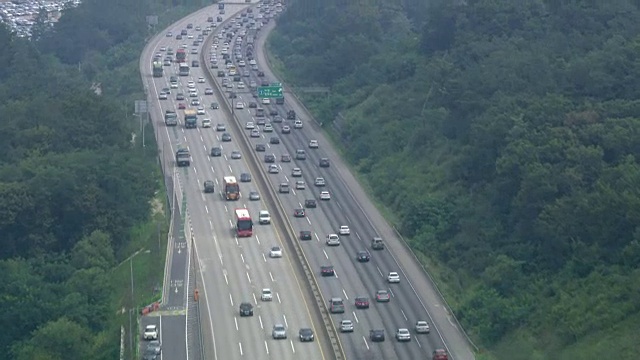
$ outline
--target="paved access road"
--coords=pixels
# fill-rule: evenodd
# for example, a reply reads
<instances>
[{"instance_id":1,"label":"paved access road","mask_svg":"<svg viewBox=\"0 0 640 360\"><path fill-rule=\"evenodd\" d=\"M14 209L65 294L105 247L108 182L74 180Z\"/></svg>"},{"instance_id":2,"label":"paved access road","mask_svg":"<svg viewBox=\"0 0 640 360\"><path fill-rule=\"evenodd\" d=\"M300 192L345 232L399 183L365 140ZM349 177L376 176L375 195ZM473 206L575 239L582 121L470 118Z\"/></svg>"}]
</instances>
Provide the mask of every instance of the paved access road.
<instances>
[{"instance_id":1,"label":"paved access road","mask_svg":"<svg viewBox=\"0 0 640 360\"><path fill-rule=\"evenodd\" d=\"M268 146L266 154L275 154L280 173L268 175L274 189L282 182L287 182L293 187L297 178L291 177L294 166L302 170L307 189L279 195L279 200L287 210L290 222L295 231L310 230L314 239L303 243L304 253L319 278L321 265L334 264L337 277L318 279L325 298L340 297L348 304L346 314L332 316L335 323L342 319L352 319L356 324L355 333L340 335L348 359L394 358L405 359L423 358L437 348L446 348L454 359L474 359L473 354L462 333L458 330L437 293L421 268L367 198L358 184L317 128L297 104L291 102L289 97L285 105L259 105L269 111L275 109L285 120L287 110L294 109L302 117L303 129L293 129L293 122L273 123L275 133L261 133L259 138L250 138L248 129L244 135L253 148L258 144L268 144L272 136L280 137L281 144ZM266 77L258 77L256 71L235 62L241 72L248 71L248 77L242 77L247 89L251 82L270 84L277 81L267 69L263 51L255 51L259 69L266 73ZM328 234L338 232L340 225L349 225L352 235L343 237L340 247L326 247L324 240ZM308 210L305 218L293 218L293 209L303 207L305 199L316 199L319 207ZM397 343L393 336L399 327L409 328L413 336L411 343ZM236 109L240 124L257 121L253 108ZM284 163L279 160L284 153L293 156L299 148L307 152L307 160ZM386 342L374 344L367 338L370 329L385 329ZM427 320L432 328L430 335L418 335L413 331L416 320ZM371 251L370 242L374 236L382 236L388 247L382 251ZM374 299L376 290L388 290L392 295L390 303L376 303ZM247 104L260 101L234 85L239 101ZM367 296L371 302L370 309L355 309L354 300L356 296ZM373 258L369 263L360 263L354 259L359 250L368 250ZM392 271L400 272L400 284L388 284L386 275ZM258 32L257 48L262 49L268 27ZM312 186L316 177L326 178L327 186L322 189ZM322 190L328 190L332 197L330 201L321 201L318 194ZM324 157L330 158L330 168L319 168L319 160ZM221 60L224 45L222 39L217 48L212 50ZM319 140L319 149L309 149L310 140ZM292 128L291 134L282 134L284 124ZM242 41L242 52L246 57L246 41ZM236 43L234 38L230 43L230 53ZM235 35L241 32L243 25L239 26ZM264 172L269 164L262 163ZM236 21L242 23L242 17Z\"/></svg>"},{"instance_id":2,"label":"paved access road","mask_svg":"<svg viewBox=\"0 0 640 360\"><path fill-rule=\"evenodd\" d=\"M255 182L241 183L242 198L236 202L225 202L220 194L223 176L233 175L239 179L241 173L252 173L245 159L231 160L231 151L241 149L237 144L242 135L236 133L222 111L208 108L211 103L224 101L215 95L205 95L205 89L213 86L199 80L206 68L192 66L189 76L179 78L179 88L172 89L168 100L157 100L161 89L169 86L169 77L178 73L177 63L164 67L164 77L151 78L151 57L158 52L165 56L166 51L161 51L161 47L171 47L174 51L186 44L188 63L199 58L199 54L190 54L193 48L201 52L200 46L192 46L193 39L176 40L175 36L191 22L195 28L188 30L189 35L197 35L196 26L204 28L212 24L207 22L207 16L227 18L247 6L226 4L224 15L220 15L215 5L177 22L168 29L174 36L160 36L146 55L149 66L144 77L147 82L153 124L158 133L159 148L166 163L174 164L173 155L178 147L188 147L192 160L191 167L175 168L188 214L188 242L197 248L197 261L202 281L197 284L202 312L205 316L202 325L205 359L273 358L284 359L321 359L325 357L319 342L301 343L297 340L298 330L303 327L316 329L293 269L288 254L278 259L268 258L269 249L276 244L282 246L282 235L272 225L254 225L254 235L249 238L235 238L234 229L234 208L247 208L255 219L260 209L271 209L270 205L260 201L248 201L248 193L252 190L262 191ZM206 114L199 116L198 129L184 129L183 111L178 110L178 103L186 103L188 108L196 108L189 105L188 81L193 81L198 93L197 99L206 107ZM271 327L279 322L287 327L288 340L272 340ZM168 109L177 111L179 123L177 127L165 127L162 114ZM241 318L238 313L239 304L245 300L255 305L255 316ZM215 132L215 126L219 123L226 124L233 141L221 142L221 132ZM271 288L275 298L270 302L262 302L259 297L262 288ZM215 193L203 193L204 180L214 180ZM222 157L209 157L211 146L222 146ZM214 128L203 128L199 125L204 118L211 118ZM185 101L175 100L178 92L185 93ZM163 331L169 331L163 323ZM165 349L168 339L164 338Z\"/></svg>"}]
</instances>

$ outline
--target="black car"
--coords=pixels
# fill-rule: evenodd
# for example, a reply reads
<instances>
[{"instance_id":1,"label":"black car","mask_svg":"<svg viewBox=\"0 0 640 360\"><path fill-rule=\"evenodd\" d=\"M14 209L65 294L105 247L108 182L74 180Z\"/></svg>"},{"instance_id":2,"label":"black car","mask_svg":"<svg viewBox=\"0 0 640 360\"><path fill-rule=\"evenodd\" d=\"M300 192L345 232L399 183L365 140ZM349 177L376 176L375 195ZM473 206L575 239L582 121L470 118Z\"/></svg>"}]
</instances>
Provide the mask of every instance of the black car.
<instances>
[{"instance_id":1,"label":"black car","mask_svg":"<svg viewBox=\"0 0 640 360\"><path fill-rule=\"evenodd\" d=\"M240 177L240 181L243 182L251 182L251 175L248 173L241 173Z\"/></svg>"},{"instance_id":2,"label":"black car","mask_svg":"<svg viewBox=\"0 0 640 360\"><path fill-rule=\"evenodd\" d=\"M259 77L263 77L265 76L264 72L260 71L258 71L257 76Z\"/></svg>"},{"instance_id":3,"label":"black car","mask_svg":"<svg viewBox=\"0 0 640 360\"><path fill-rule=\"evenodd\" d=\"M228 133L226 132L222 134L221 139L224 142L230 142L231 140L231 135Z\"/></svg>"},{"instance_id":4,"label":"black car","mask_svg":"<svg viewBox=\"0 0 640 360\"><path fill-rule=\"evenodd\" d=\"M360 262L368 262L370 259L370 255L368 251L359 251L357 254L357 261Z\"/></svg>"},{"instance_id":5,"label":"black car","mask_svg":"<svg viewBox=\"0 0 640 360\"><path fill-rule=\"evenodd\" d=\"M221 148L219 147L212 147L210 155L213 157L217 157L221 156Z\"/></svg>"},{"instance_id":6,"label":"black car","mask_svg":"<svg viewBox=\"0 0 640 360\"><path fill-rule=\"evenodd\" d=\"M204 192L207 193L212 193L215 191L214 182L211 180L206 180L204 183Z\"/></svg>"},{"instance_id":7,"label":"black car","mask_svg":"<svg viewBox=\"0 0 640 360\"><path fill-rule=\"evenodd\" d=\"M325 265L321 266L321 274L323 277L334 276L335 274L334 266L332 265Z\"/></svg>"},{"instance_id":8,"label":"black car","mask_svg":"<svg viewBox=\"0 0 640 360\"><path fill-rule=\"evenodd\" d=\"M241 317L248 316L253 316L254 314L253 310L253 306L251 303L247 302L244 302L240 304L239 309L239 313Z\"/></svg>"},{"instance_id":9,"label":"black car","mask_svg":"<svg viewBox=\"0 0 640 360\"><path fill-rule=\"evenodd\" d=\"M230 92L229 94L229 98L233 99L237 98L237 94L234 92Z\"/></svg>"},{"instance_id":10,"label":"black car","mask_svg":"<svg viewBox=\"0 0 640 360\"><path fill-rule=\"evenodd\" d=\"M303 230L304 231L300 231L300 240L312 240L312 236L311 231Z\"/></svg>"},{"instance_id":11,"label":"black car","mask_svg":"<svg viewBox=\"0 0 640 360\"><path fill-rule=\"evenodd\" d=\"M277 123L281 123L283 122L283 118L281 116L277 115L275 115L272 120L272 122Z\"/></svg>"},{"instance_id":12,"label":"black car","mask_svg":"<svg viewBox=\"0 0 640 360\"><path fill-rule=\"evenodd\" d=\"M275 163L275 159L276 159L274 154L266 154L264 157L265 164L266 163Z\"/></svg>"},{"instance_id":13,"label":"black car","mask_svg":"<svg viewBox=\"0 0 640 360\"><path fill-rule=\"evenodd\" d=\"M386 339L385 338L384 330L380 329L375 329L377 330L370 330L370 340L373 342L382 342Z\"/></svg>"},{"instance_id":14,"label":"black car","mask_svg":"<svg viewBox=\"0 0 640 360\"><path fill-rule=\"evenodd\" d=\"M308 208L316 208L317 206L316 200L314 199L309 199L305 200L305 207Z\"/></svg>"},{"instance_id":15,"label":"black car","mask_svg":"<svg viewBox=\"0 0 640 360\"><path fill-rule=\"evenodd\" d=\"M322 167L328 167L330 166L329 159L327 158L321 158L319 162L319 166Z\"/></svg>"},{"instance_id":16,"label":"black car","mask_svg":"<svg viewBox=\"0 0 640 360\"><path fill-rule=\"evenodd\" d=\"M271 137L270 140L270 144L280 144L280 139L277 137Z\"/></svg>"},{"instance_id":17,"label":"black car","mask_svg":"<svg viewBox=\"0 0 640 360\"><path fill-rule=\"evenodd\" d=\"M219 104L216 102L212 102L211 105L211 109L219 109Z\"/></svg>"},{"instance_id":18,"label":"black car","mask_svg":"<svg viewBox=\"0 0 640 360\"><path fill-rule=\"evenodd\" d=\"M305 342L309 341L310 342L314 341L314 335L312 329L308 328L303 328L299 330L299 337L301 342Z\"/></svg>"},{"instance_id":19,"label":"black car","mask_svg":"<svg viewBox=\"0 0 640 360\"><path fill-rule=\"evenodd\" d=\"M256 144L255 150L258 152L262 152L266 151L266 148L265 144Z\"/></svg>"},{"instance_id":20,"label":"black car","mask_svg":"<svg viewBox=\"0 0 640 360\"><path fill-rule=\"evenodd\" d=\"M255 102L250 102L249 104L249 108L257 108L257 103Z\"/></svg>"},{"instance_id":21,"label":"black car","mask_svg":"<svg viewBox=\"0 0 640 360\"><path fill-rule=\"evenodd\" d=\"M278 115L278 111L275 109L271 109L269 113L271 117L272 116L276 116Z\"/></svg>"},{"instance_id":22,"label":"black car","mask_svg":"<svg viewBox=\"0 0 640 360\"><path fill-rule=\"evenodd\" d=\"M199 61L197 60L193 60L192 63L191 67L199 67Z\"/></svg>"}]
</instances>

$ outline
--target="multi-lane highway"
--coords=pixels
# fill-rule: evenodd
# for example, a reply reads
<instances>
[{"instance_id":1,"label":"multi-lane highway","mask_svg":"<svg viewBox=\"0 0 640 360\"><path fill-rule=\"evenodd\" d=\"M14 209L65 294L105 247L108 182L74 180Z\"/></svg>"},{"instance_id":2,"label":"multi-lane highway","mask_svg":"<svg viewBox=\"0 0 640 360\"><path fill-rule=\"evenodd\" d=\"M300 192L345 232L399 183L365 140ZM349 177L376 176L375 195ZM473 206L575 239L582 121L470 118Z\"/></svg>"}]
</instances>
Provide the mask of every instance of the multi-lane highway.
<instances>
[{"instance_id":1,"label":"multi-lane highway","mask_svg":"<svg viewBox=\"0 0 640 360\"><path fill-rule=\"evenodd\" d=\"M346 313L330 315L337 329L342 319L353 320L353 333L341 333L340 342L348 359L416 359L428 357L434 349L445 348L457 359L473 359L473 354L417 263L395 237L373 207L339 158L313 123L288 96L284 105L264 104L252 95L250 85L277 82L267 68L262 50L266 32L271 24L258 31L253 53L257 64L253 70L247 57L247 34L236 44L236 39L248 26L246 6L226 5L225 14L219 14L217 7L209 7L169 27L174 36L160 38L145 55L149 65L154 52L166 56L161 47L171 47L174 51L185 44L187 52L191 54L193 39L176 40L175 36L191 22L194 28L187 33L197 37L196 27L207 28L209 15L218 26L197 53L188 55L187 61L200 60L200 67L191 67L189 76L179 78L178 88L172 88L167 100L157 100L162 88L169 88L169 77L178 73L176 62L166 67L162 78L152 78L150 65L146 75L155 129L165 158L172 158L177 147L188 147L192 157L191 167L179 168L178 173L186 202L202 280L198 286L207 317L202 330L207 358L331 358L322 342L301 343L297 338L299 328L310 326L319 337L321 323L315 320L313 300L304 297L303 285L292 262L297 260L287 250L286 242L299 241L326 304L330 298L343 298ZM185 129L179 102L190 108L189 80L198 91L197 98L205 109L205 115L199 115L197 129ZM239 178L241 173L252 174L253 181L240 184L243 197L237 202L223 200L220 194L223 176L233 175ZM234 231L234 209L247 207L254 219L254 235L249 238L236 238ZM274 212L284 208L287 227L292 231L279 231L275 225L257 225L257 214L262 209ZM264 133L264 126L256 126L260 134L253 138L244 124L258 121L252 102L266 110L266 123L273 126L273 133ZM222 88L221 80L230 78L223 58L226 51L241 75L240 81L229 80L234 86ZM327 246L324 239L344 225L350 227L350 235L341 236L341 246ZM267 190L276 192L282 182L290 183L291 193L277 195L277 204L264 201ZM271 328L280 322L288 329L288 340L272 340ZM177 110L179 123L176 127L165 127L162 116L165 110ZM238 313L239 304L246 301L255 305L255 316L241 318ZM398 343L394 337L397 328L408 328L412 335L412 342ZM374 344L368 336L371 329L385 329L386 341ZM307 208L305 217L293 217L294 209L303 208L308 199L316 200L318 208ZM430 334L415 334L415 322L426 319L431 326ZM295 129L286 112L293 108L302 121L303 129ZM263 157L274 154L278 174L269 173ZM215 126L224 123L233 141L224 143ZM269 258L269 249L276 244L285 250L284 258ZM371 238L381 236L386 245L384 250L371 250ZM274 300L266 303L259 299L263 287L274 291ZM392 297L388 303L376 302L377 290L387 290ZM355 297L366 297L370 302L369 309L355 309ZM335 276L321 277L320 270L322 265L334 265ZM233 119L225 109L210 109L212 101L234 108ZM358 262L355 257L359 251L368 251L372 258L367 262ZM203 189L205 180L214 180L215 192L205 194ZM399 272L401 282L391 284L387 280L388 272ZM249 191L257 191L263 195L261 201L249 201ZM311 240L302 241L295 235L302 231L311 231ZM220 66L214 70L209 67L210 54L215 54ZM222 148L222 157L212 157L209 152L214 145ZM327 186L316 187L313 180L323 176ZM306 160L296 160L297 149L306 151ZM201 128L201 120L211 118L212 128ZM320 200L319 191L329 191L331 200ZM320 158L328 158L331 166L320 168ZM235 150L242 152L242 159L232 159L230 155ZM246 64L242 67L234 52L241 53ZM297 180L305 181L305 189L295 189ZM276 112L285 120L276 123L272 111ZM292 177L295 167L302 171L302 177ZM319 148L310 148L310 140L318 140ZM185 100L175 100L178 92L186 94ZM291 162L280 161L287 153L293 158ZM235 92L238 98L231 100L227 90ZM255 152L257 145L264 145L265 152ZM204 95L207 88L213 89L214 95ZM253 18L262 12L254 6ZM268 184L260 184L259 178L268 178ZM292 128L289 134L282 133L285 126ZM222 16L225 23L216 23L217 16ZM217 77L218 71L225 71L225 77ZM220 39L216 33L226 27ZM236 110L238 101L246 106ZM278 144L272 143L272 136L280 140ZM264 77L258 76L259 71L266 72Z\"/></svg>"}]
</instances>

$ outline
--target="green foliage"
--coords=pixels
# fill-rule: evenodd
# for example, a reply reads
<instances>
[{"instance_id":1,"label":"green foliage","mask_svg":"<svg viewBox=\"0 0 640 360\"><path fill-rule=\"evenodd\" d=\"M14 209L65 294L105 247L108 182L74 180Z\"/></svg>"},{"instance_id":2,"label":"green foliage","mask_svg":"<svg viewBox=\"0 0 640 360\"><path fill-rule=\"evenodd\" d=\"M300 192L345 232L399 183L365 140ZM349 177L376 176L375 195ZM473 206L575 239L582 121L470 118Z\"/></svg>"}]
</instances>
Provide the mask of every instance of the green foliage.
<instances>
[{"instance_id":1,"label":"green foliage","mask_svg":"<svg viewBox=\"0 0 640 360\"><path fill-rule=\"evenodd\" d=\"M455 271L464 291L449 294L457 305L456 313L471 335L502 358L511 360L516 343L522 358L558 358L557 353L573 354L567 358L580 358L579 345L598 335L602 340L592 347L601 354L607 343L621 346L608 349L607 358L633 359L640 349L614 339L619 336L602 336L614 327L625 340L632 326L615 326L640 313L637 270L640 265L640 190L640 137L639 99L640 81L638 2L623 0L610 2L473 0L467 1L431 1L427 10L412 1L359 2L361 17L352 16L353 7L336 0L324 2L322 6L311 0L296 0L281 18L269 45L296 86L322 85L332 88L329 97L305 97L310 107L342 140L346 156L369 183L372 192L399 217L397 225L415 248Z\"/></svg>"}]
</instances>

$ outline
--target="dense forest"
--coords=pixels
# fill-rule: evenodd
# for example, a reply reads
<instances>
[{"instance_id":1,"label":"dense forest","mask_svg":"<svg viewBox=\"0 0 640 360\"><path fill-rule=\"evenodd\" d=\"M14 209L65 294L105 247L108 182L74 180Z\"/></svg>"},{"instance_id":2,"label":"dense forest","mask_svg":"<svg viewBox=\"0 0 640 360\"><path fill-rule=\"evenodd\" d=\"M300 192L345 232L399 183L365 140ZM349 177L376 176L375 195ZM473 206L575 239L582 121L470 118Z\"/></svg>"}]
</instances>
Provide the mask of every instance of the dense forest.
<instances>
[{"instance_id":1,"label":"dense forest","mask_svg":"<svg viewBox=\"0 0 640 360\"><path fill-rule=\"evenodd\" d=\"M302 90L310 86L330 87L329 95L299 94L318 119L324 122L378 200L398 216L393 220L415 250L420 252L440 283L465 329L491 359L635 359L640 352L637 336L640 311L640 29L638 1L476 0L459 1L437 0L339 1L292 0L269 41L270 51L285 80Z\"/></svg>"},{"instance_id":2,"label":"dense forest","mask_svg":"<svg viewBox=\"0 0 640 360\"><path fill-rule=\"evenodd\" d=\"M0 288L0 357L4 359L117 359L120 349L120 325L111 321L120 304L114 299L110 281L115 265L130 254L122 253L131 239L133 227L150 220L150 201L160 187L152 133L147 140L153 149L144 153L138 143L130 141L138 125L132 116L134 100L144 98L138 70L138 60L146 37L150 35L144 16L161 12L161 23L177 17L202 5L200 0L191 4L173 4L166 1L84 0L80 6L66 10L58 23L51 28L38 21L31 39L19 38L4 26L0 26L0 55L3 65L0 69L0 141L5 155L0 160L0 270L3 276ZM102 94L97 94L91 87L100 83Z\"/></svg>"}]
</instances>

